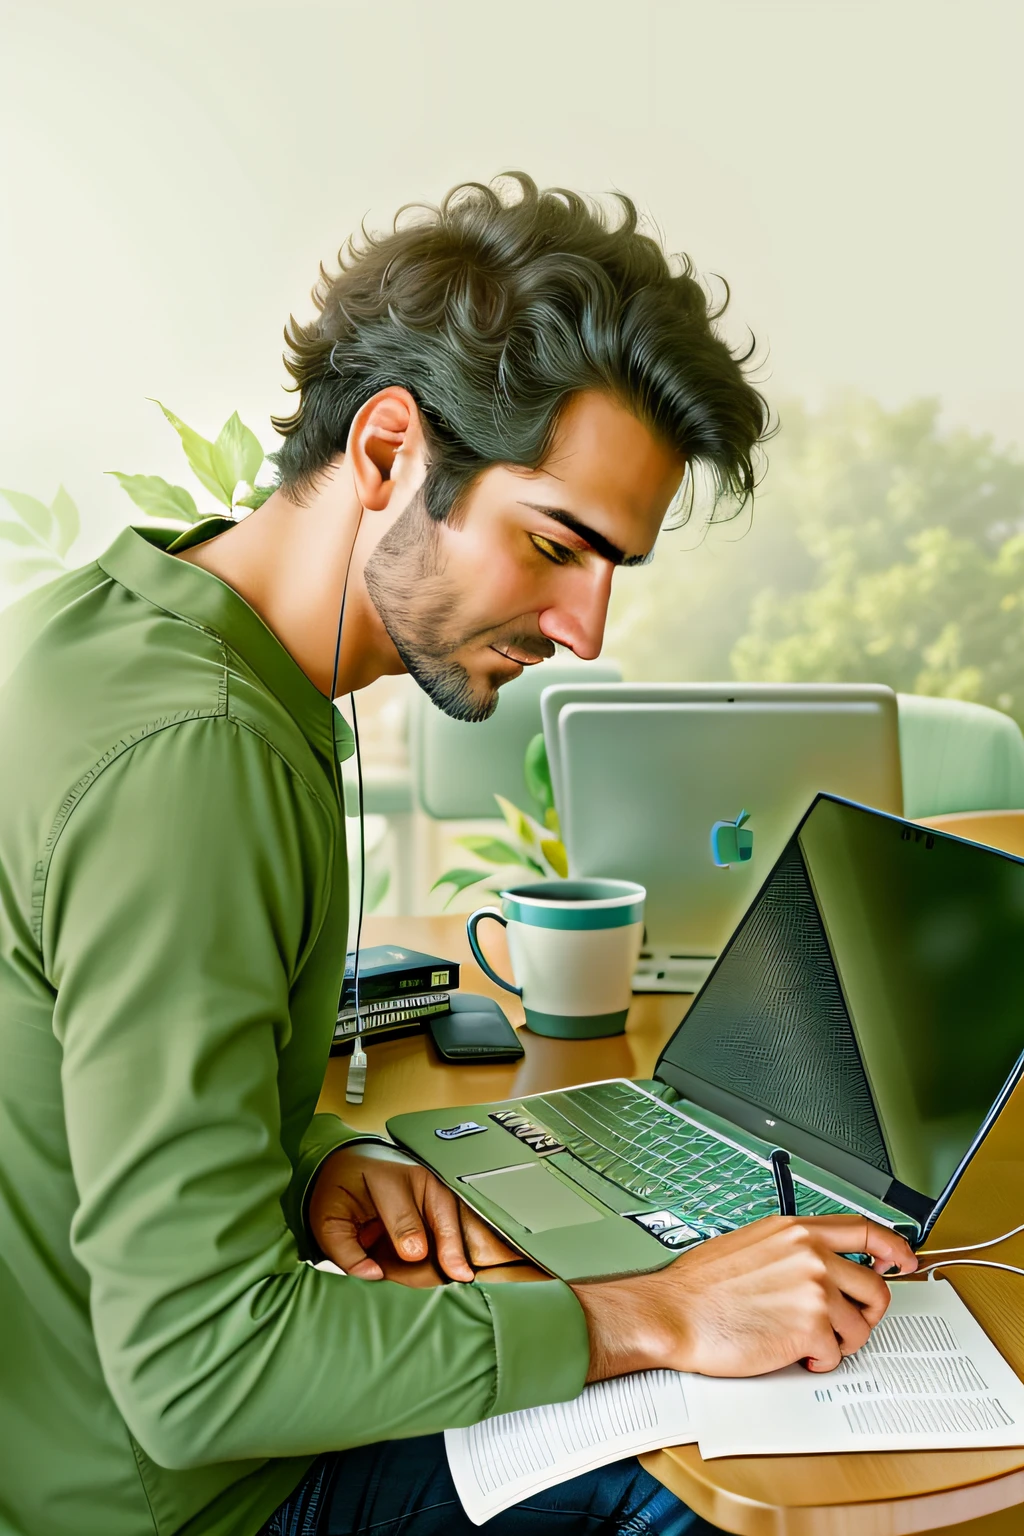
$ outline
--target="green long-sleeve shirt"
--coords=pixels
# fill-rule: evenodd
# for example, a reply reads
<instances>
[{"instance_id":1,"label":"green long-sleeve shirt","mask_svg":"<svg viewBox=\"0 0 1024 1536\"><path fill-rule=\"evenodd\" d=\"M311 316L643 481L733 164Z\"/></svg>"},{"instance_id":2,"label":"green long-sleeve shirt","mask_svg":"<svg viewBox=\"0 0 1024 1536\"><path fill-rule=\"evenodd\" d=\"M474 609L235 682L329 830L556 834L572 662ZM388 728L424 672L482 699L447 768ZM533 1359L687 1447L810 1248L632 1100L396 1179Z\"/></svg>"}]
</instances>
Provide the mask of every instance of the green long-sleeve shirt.
<instances>
[{"instance_id":1,"label":"green long-sleeve shirt","mask_svg":"<svg viewBox=\"0 0 1024 1536\"><path fill-rule=\"evenodd\" d=\"M473 1422L485 1415L572 1396L582 1388L588 1358L585 1322L572 1291L555 1281L530 1285L454 1284L428 1291L323 1274L304 1263L303 1198L323 1158L354 1135L332 1116L313 1116L332 1036L346 947L347 879L335 738L340 718L249 606L218 578L168 554L173 531L127 529L100 560L33 594L18 613L22 637L0 657L0 1038L0 1532L28 1536L252 1536L319 1452ZM193 532L190 543L227 526L217 519Z\"/></svg>"}]
</instances>

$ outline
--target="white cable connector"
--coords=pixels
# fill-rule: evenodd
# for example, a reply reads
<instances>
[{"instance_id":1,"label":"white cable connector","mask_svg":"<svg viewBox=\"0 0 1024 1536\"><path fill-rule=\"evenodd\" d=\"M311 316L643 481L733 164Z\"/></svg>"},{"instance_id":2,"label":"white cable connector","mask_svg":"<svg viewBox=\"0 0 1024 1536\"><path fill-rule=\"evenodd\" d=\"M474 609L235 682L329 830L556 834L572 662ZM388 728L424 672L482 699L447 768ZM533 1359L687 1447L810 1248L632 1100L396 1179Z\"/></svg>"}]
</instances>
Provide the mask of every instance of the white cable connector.
<instances>
[{"instance_id":1,"label":"white cable connector","mask_svg":"<svg viewBox=\"0 0 1024 1536\"><path fill-rule=\"evenodd\" d=\"M367 1072L367 1057L362 1045L361 1035L357 1035L354 1040L352 1056L349 1061L346 1084L346 1103L361 1104L364 1097Z\"/></svg>"}]
</instances>

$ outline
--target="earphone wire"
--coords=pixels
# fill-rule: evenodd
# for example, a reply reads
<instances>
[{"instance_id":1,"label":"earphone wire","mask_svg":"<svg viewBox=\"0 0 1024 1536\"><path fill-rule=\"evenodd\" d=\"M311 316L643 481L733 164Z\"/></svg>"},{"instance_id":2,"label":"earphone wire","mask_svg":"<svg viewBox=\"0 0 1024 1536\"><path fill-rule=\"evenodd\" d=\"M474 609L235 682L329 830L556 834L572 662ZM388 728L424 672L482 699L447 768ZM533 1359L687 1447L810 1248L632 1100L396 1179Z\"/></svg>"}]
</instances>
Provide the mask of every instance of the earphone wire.
<instances>
[{"instance_id":1,"label":"earphone wire","mask_svg":"<svg viewBox=\"0 0 1024 1536\"><path fill-rule=\"evenodd\" d=\"M999 1236L977 1243L959 1246L919 1250L918 1256L929 1257L945 1253L959 1253L974 1252L997 1245L1018 1235L1024 1231L1024 1222L1013 1229Z\"/></svg>"},{"instance_id":2,"label":"earphone wire","mask_svg":"<svg viewBox=\"0 0 1024 1536\"><path fill-rule=\"evenodd\" d=\"M1020 1275L1024 1275L1024 1268L991 1260L975 1259L959 1259L941 1260L920 1267L916 1274L927 1274L930 1281L934 1279L936 1271L950 1267L962 1266L995 1269ZM900 1277L901 1280L912 1279L913 1275Z\"/></svg>"},{"instance_id":3,"label":"earphone wire","mask_svg":"<svg viewBox=\"0 0 1024 1536\"><path fill-rule=\"evenodd\" d=\"M363 804L364 795L359 730L354 692L349 695L351 705L357 782L360 860L359 883L359 896L355 948L354 979L357 1032L357 1045L360 1039L359 966L359 960L365 900L365 824Z\"/></svg>"},{"instance_id":4,"label":"earphone wire","mask_svg":"<svg viewBox=\"0 0 1024 1536\"><path fill-rule=\"evenodd\" d=\"M353 1054L349 1064L349 1075L351 1083L353 1066L359 1056L364 1057L361 1064L365 1082L365 1054L362 1049L360 999L360 949L365 897L365 835L361 757L357 712L354 691L350 691L349 696L352 713L356 768L360 858L358 906L353 969L353 985L356 1031L353 1043ZM337 630L333 664L330 705L333 712L337 707L335 701L337 689L348 584L355 541L354 536L346 564ZM345 815L344 787L340 762L338 768L342 791L342 814ZM361 1088L357 1097L362 1100Z\"/></svg>"},{"instance_id":5,"label":"earphone wire","mask_svg":"<svg viewBox=\"0 0 1024 1536\"><path fill-rule=\"evenodd\" d=\"M1005 1233L978 1243L940 1248L918 1250L917 1256L934 1259L931 1263L919 1266L914 1274L927 1274L932 1280L937 1270L955 1266L984 1267L1024 1275L1024 1268L992 1260L968 1258L942 1258L937 1256L944 1254L955 1254L972 1253L996 1246L1024 1232L1024 1223ZM914 1278L913 1275L899 1278Z\"/></svg>"}]
</instances>

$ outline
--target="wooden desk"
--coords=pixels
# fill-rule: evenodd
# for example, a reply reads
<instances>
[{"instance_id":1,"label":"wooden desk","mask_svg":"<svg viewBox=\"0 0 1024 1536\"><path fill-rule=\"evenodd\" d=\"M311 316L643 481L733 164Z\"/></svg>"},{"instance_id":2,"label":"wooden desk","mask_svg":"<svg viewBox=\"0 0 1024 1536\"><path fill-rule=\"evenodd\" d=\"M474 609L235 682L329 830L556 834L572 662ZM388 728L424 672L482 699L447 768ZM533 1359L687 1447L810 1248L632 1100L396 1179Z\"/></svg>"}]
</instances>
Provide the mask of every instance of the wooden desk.
<instances>
[{"instance_id":1,"label":"wooden desk","mask_svg":"<svg viewBox=\"0 0 1024 1536\"><path fill-rule=\"evenodd\" d=\"M949 1536L1024 1536L1024 1486L1024 1449L793 1457L731 1458L704 1462L694 1446L671 1448L642 1458L649 1470L711 1523L740 1536L902 1536L950 1527ZM442 1065L423 1035L372 1046L365 1101L357 1107L345 1103L346 1058L331 1060L320 1104L356 1127L381 1131L388 1116L419 1108L489 1101L605 1077L649 1077L661 1048L687 1010L687 997L648 995L635 997L624 1036L585 1042L556 1041L525 1033L526 1057L518 1064L473 1067ZM1017 1091L937 1227L929 1247L978 1241L1014 1226L1024 1215L1024 1093ZM365 944L394 941L461 961L463 989L497 997L514 1025L524 1020L518 1000L491 984L471 959L460 917L370 918L363 929ZM947 1275L1015 1369L1024 1375L1024 1279L997 1270L950 1269ZM495 925L487 925L488 952L500 973L511 974L502 938ZM1024 1234L993 1256L1024 1266Z\"/></svg>"}]
</instances>

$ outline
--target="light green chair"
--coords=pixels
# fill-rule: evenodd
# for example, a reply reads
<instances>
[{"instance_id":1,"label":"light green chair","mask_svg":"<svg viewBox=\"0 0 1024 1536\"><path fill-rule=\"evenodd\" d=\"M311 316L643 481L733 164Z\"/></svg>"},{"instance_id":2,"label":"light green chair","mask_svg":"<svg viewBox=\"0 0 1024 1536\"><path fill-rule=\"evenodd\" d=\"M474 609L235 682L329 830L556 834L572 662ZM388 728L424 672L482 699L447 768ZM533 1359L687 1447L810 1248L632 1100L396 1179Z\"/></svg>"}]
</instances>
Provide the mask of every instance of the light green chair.
<instances>
[{"instance_id":1,"label":"light green chair","mask_svg":"<svg viewBox=\"0 0 1024 1536\"><path fill-rule=\"evenodd\" d=\"M898 720L905 817L917 819L950 813L1024 808L1024 737L1018 725L1008 716L996 710L961 700L898 694Z\"/></svg>"},{"instance_id":2,"label":"light green chair","mask_svg":"<svg viewBox=\"0 0 1024 1536\"><path fill-rule=\"evenodd\" d=\"M495 791L518 805L525 805L527 794L522 768L528 742L541 730L540 697L543 688L556 683L582 681L601 683L622 681L620 669L612 663L565 663L550 661L532 667L501 688L496 712L485 722L470 724L454 721L433 706L418 689L410 709L410 757L414 795L419 808L438 820L464 820L496 817Z\"/></svg>"}]
</instances>

